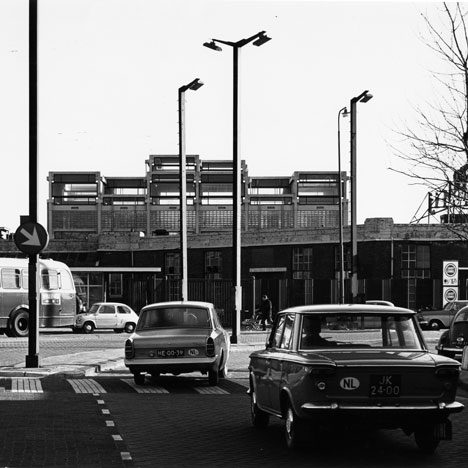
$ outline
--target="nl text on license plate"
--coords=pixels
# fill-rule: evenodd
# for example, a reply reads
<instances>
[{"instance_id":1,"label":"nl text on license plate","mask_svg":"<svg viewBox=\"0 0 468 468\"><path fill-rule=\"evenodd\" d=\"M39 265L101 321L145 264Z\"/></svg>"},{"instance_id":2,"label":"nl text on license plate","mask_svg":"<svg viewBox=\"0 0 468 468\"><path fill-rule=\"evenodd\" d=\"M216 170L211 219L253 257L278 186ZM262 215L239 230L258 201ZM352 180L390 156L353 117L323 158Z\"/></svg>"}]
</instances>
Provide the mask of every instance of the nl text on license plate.
<instances>
[{"instance_id":1,"label":"nl text on license plate","mask_svg":"<svg viewBox=\"0 0 468 468\"><path fill-rule=\"evenodd\" d=\"M182 349L157 349L156 352L156 357L165 358L172 358L183 357L184 355L184 350Z\"/></svg>"},{"instance_id":2,"label":"nl text on license plate","mask_svg":"<svg viewBox=\"0 0 468 468\"><path fill-rule=\"evenodd\" d=\"M382 375L371 375L370 382L370 397L399 397L401 390L401 375L387 374Z\"/></svg>"}]
</instances>

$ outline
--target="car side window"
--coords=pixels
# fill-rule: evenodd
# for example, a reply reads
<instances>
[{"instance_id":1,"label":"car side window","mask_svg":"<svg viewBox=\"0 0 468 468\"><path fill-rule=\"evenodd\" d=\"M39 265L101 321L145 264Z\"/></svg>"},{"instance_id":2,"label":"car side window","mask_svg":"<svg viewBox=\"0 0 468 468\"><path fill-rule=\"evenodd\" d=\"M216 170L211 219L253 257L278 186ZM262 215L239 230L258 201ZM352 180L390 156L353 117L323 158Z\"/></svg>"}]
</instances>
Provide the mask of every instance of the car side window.
<instances>
[{"instance_id":1,"label":"car side window","mask_svg":"<svg viewBox=\"0 0 468 468\"><path fill-rule=\"evenodd\" d=\"M110 305L104 305L99 309L99 313L102 314L114 314L115 312L114 306Z\"/></svg>"},{"instance_id":2,"label":"car side window","mask_svg":"<svg viewBox=\"0 0 468 468\"><path fill-rule=\"evenodd\" d=\"M294 322L294 320L293 316L289 315L287 315L284 322L284 330L281 339L280 346L278 346L282 349L290 349L291 340Z\"/></svg>"},{"instance_id":3,"label":"car side window","mask_svg":"<svg viewBox=\"0 0 468 468\"><path fill-rule=\"evenodd\" d=\"M117 313L122 314L129 314L130 312L131 311L127 308L123 306L117 306Z\"/></svg>"},{"instance_id":4,"label":"car side window","mask_svg":"<svg viewBox=\"0 0 468 468\"><path fill-rule=\"evenodd\" d=\"M285 322L285 315L279 315L277 318L276 324L272 330L269 341L270 347L276 348L279 347L284 328Z\"/></svg>"}]
</instances>

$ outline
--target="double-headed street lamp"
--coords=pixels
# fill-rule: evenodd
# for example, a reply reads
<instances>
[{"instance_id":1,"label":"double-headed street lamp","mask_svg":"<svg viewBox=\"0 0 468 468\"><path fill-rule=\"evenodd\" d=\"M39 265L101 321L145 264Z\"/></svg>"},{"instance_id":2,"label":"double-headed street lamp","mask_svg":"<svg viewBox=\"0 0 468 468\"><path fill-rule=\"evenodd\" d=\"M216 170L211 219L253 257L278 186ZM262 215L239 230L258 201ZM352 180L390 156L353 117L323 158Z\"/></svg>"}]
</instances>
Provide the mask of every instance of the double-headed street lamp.
<instances>
[{"instance_id":1,"label":"double-headed street lamp","mask_svg":"<svg viewBox=\"0 0 468 468\"><path fill-rule=\"evenodd\" d=\"M185 130L185 92L188 90L197 90L204 84L197 78L188 84L179 88L178 93L178 100L179 106L178 110L179 124L179 170L180 192L180 251L182 267L181 286L181 300L185 302L188 298L188 286L187 251L187 222L186 177L186 165Z\"/></svg>"},{"instance_id":2,"label":"double-headed street lamp","mask_svg":"<svg viewBox=\"0 0 468 468\"><path fill-rule=\"evenodd\" d=\"M358 96L351 99L350 103L351 113L351 197L351 279L351 288L352 302L355 303L357 299L358 290L357 273L358 266L357 255L357 150L356 139L357 117L357 102L367 103L373 96L366 90Z\"/></svg>"},{"instance_id":3,"label":"double-headed street lamp","mask_svg":"<svg viewBox=\"0 0 468 468\"><path fill-rule=\"evenodd\" d=\"M339 189L338 193L339 199L339 263L340 267L339 274L339 303L344 305L344 258L343 235L343 188L341 172L341 146L340 123L340 116L347 117L348 113L346 106L339 110L338 115L338 177Z\"/></svg>"},{"instance_id":4,"label":"double-headed street lamp","mask_svg":"<svg viewBox=\"0 0 468 468\"><path fill-rule=\"evenodd\" d=\"M252 42L256 46L260 46L272 39L267 36L264 30L250 37L236 42L225 41L217 39L213 39L209 42L203 43L204 46L217 51L223 50L217 43L227 45L233 48L233 232L233 265L234 299L235 307L233 313L233 317L231 343L237 343L237 337L240 332L240 313L242 305L241 272L240 260L241 256L241 162L239 155L239 135L240 131L239 120L239 70L238 66L239 62L239 52L242 47Z\"/></svg>"}]
</instances>

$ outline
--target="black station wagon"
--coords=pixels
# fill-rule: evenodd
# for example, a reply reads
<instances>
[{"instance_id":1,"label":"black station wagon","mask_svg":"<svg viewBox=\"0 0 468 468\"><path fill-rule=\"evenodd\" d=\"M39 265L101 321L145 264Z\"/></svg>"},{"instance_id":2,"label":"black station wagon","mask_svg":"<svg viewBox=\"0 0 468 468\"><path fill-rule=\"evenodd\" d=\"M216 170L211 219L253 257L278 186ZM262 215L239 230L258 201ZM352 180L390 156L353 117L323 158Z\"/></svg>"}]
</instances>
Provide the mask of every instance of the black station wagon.
<instances>
[{"instance_id":1,"label":"black station wagon","mask_svg":"<svg viewBox=\"0 0 468 468\"><path fill-rule=\"evenodd\" d=\"M318 432L335 428L402 429L408 435L414 434L417 446L426 453L433 453L440 441L451 439L452 432L449 414L462 411L463 405L455 400L460 364L455 360L429 352L417 321L415 311L382 305L347 305L303 306L282 311L277 316L265 348L250 354L249 371L252 421L255 427L267 427L270 415L285 419L285 437L289 449L305 441L311 443Z\"/></svg>"}]
</instances>

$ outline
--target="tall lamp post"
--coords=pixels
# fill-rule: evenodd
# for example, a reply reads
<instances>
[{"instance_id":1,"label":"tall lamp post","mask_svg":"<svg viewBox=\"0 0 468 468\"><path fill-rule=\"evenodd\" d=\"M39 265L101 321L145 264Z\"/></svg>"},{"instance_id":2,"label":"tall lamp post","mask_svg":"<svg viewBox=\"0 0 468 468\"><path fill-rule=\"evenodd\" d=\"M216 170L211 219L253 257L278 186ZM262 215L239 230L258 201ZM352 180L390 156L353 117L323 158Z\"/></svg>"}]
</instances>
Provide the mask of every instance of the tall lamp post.
<instances>
[{"instance_id":1,"label":"tall lamp post","mask_svg":"<svg viewBox=\"0 0 468 468\"><path fill-rule=\"evenodd\" d=\"M357 259L357 150L356 139L357 117L357 102L367 103L373 96L366 90L356 97L352 98L350 102L351 114L351 198L351 280L351 288L352 302L355 303L357 299L358 290L357 273L358 264Z\"/></svg>"},{"instance_id":2,"label":"tall lamp post","mask_svg":"<svg viewBox=\"0 0 468 468\"><path fill-rule=\"evenodd\" d=\"M233 232L233 269L234 291L234 299L235 307L233 313L233 317L231 343L237 343L240 332L240 313L242 305L241 272L241 173L241 160L239 156L239 135L240 131L239 120L239 54L242 47L252 42L256 46L260 46L272 39L267 36L264 30L250 37L234 42L214 39L202 45L216 51L221 51L222 49L217 43L223 44L232 47L233 51Z\"/></svg>"},{"instance_id":3,"label":"tall lamp post","mask_svg":"<svg viewBox=\"0 0 468 468\"><path fill-rule=\"evenodd\" d=\"M187 256L187 228L186 183L186 166L185 121L185 92L188 90L197 90L204 84L197 78L188 84L179 88L178 92L179 142L179 169L180 191L180 251L182 267L181 292L181 300L185 302L188 298L188 279Z\"/></svg>"},{"instance_id":4,"label":"tall lamp post","mask_svg":"<svg viewBox=\"0 0 468 468\"><path fill-rule=\"evenodd\" d=\"M338 167L339 199L339 263L340 267L339 274L339 303L344 305L344 258L343 235L343 193L342 189L343 187L341 173L341 146L340 123L340 116L347 117L348 113L346 106L339 110L338 115Z\"/></svg>"}]
</instances>

